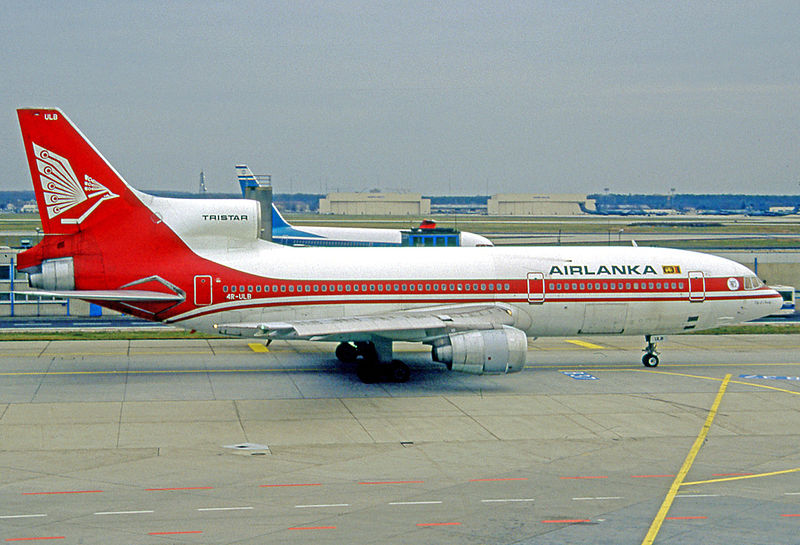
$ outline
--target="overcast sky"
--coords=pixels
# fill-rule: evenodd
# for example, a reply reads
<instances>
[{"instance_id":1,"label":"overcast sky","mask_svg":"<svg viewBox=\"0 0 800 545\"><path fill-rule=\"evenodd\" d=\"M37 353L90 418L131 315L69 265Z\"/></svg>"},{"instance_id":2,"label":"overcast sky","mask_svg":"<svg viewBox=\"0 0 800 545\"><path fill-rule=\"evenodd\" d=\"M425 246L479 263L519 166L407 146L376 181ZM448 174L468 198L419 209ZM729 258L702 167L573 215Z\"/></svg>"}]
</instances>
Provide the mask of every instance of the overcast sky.
<instances>
[{"instance_id":1,"label":"overcast sky","mask_svg":"<svg viewBox=\"0 0 800 545\"><path fill-rule=\"evenodd\" d=\"M245 161L257 173L272 173L276 193L380 190L463 195L505 192L654 193L679 192L800 193L800 1L749 2L531 2L306 2L291 0L284 2L15 2L0 1L0 190L31 189L14 109L27 106L60 106L134 188L196 191L202 168L210 191L236 192L234 164Z\"/></svg>"}]
</instances>

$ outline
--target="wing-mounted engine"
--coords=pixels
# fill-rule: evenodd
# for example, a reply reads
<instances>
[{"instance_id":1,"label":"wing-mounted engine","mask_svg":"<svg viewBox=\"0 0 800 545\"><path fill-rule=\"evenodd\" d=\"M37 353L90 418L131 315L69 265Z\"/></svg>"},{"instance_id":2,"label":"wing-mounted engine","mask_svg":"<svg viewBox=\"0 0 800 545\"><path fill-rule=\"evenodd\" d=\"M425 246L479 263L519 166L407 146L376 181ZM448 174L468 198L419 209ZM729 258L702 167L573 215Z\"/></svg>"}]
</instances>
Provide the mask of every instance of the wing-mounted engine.
<instances>
[{"instance_id":1,"label":"wing-mounted engine","mask_svg":"<svg viewBox=\"0 0 800 545\"><path fill-rule=\"evenodd\" d=\"M498 329L476 330L451 334L433 342L432 353L433 360L446 364L449 370L473 374L498 374L519 372L524 368L527 352L527 338L524 331L505 325Z\"/></svg>"}]
</instances>

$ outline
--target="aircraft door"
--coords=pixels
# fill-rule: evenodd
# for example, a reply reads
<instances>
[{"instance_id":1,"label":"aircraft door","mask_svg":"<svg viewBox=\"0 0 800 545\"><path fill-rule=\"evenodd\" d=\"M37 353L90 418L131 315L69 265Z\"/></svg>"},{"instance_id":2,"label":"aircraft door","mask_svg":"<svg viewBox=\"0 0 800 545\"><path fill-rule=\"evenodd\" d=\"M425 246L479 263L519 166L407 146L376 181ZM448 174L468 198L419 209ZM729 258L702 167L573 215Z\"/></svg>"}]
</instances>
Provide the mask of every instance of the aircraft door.
<instances>
[{"instance_id":1,"label":"aircraft door","mask_svg":"<svg viewBox=\"0 0 800 545\"><path fill-rule=\"evenodd\" d=\"M705 300L705 279L702 271L692 271L688 273L689 291L689 300L692 302L701 302Z\"/></svg>"},{"instance_id":2,"label":"aircraft door","mask_svg":"<svg viewBox=\"0 0 800 545\"><path fill-rule=\"evenodd\" d=\"M529 272L527 275L527 293L528 291L527 299L529 303L543 303L545 299L545 289L544 274L540 272Z\"/></svg>"},{"instance_id":3,"label":"aircraft door","mask_svg":"<svg viewBox=\"0 0 800 545\"><path fill-rule=\"evenodd\" d=\"M212 304L212 277L209 275L196 275L194 278L194 303L198 306L206 306Z\"/></svg>"}]
</instances>

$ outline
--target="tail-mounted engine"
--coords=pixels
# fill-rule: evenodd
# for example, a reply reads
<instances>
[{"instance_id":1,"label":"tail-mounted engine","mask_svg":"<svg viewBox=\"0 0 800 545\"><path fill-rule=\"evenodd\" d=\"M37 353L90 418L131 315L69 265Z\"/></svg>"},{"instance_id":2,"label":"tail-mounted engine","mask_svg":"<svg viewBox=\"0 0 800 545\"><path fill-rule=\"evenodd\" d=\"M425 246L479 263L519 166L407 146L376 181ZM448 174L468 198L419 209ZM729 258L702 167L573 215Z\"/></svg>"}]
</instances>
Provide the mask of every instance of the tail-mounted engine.
<instances>
[{"instance_id":1,"label":"tail-mounted engine","mask_svg":"<svg viewBox=\"0 0 800 545\"><path fill-rule=\"evenodd\" d=\"M524 368L527 352L527 338L524 332L518 329L504 325L501 329L469 331L462 333L455 333L436 341L432 348L432 356L434 361L445 363L449 370L473 374L498 374L519 372Z\"/></svg>"},{"instance_id":2,"label":"tail-mounted engine","mask_svg":"<svg viewBox=\"0 0 800 545\"><path fill-rule=\"evenodd\" d=\"M72 257L65 257L54 259L45 259L35 270L28 270L29 274L29 282L31 287L51 291L69 291L75 289L75 275L74 262Z\"/></svg>"}]
</instances>

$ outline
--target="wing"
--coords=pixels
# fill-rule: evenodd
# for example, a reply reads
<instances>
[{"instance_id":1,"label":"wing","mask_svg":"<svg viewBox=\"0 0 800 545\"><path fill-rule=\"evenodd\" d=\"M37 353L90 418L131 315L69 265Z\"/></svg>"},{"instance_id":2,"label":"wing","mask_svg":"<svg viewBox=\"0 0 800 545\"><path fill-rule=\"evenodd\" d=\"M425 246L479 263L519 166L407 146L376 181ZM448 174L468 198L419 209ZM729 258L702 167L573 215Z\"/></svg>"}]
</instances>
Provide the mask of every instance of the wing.
<instances>
[{"instance_id":1,"label":"wing","mask_svg":"<svg viewBox=\"0 0 800 545\"><path fill-rule=\"evenodd\" d=\"M419 309L355 316L320 319L297 320L285 322L215 323L215 328L225 335L266 337L274 339L297 339L321 341L352 341L369 340L376 336L395 341L414 341L423 342L457 331L497 329L505 325L518 325L519 315L512 307L498 303L494 304L469 304L427 307Z\"/></svg>"}]
</instances>

